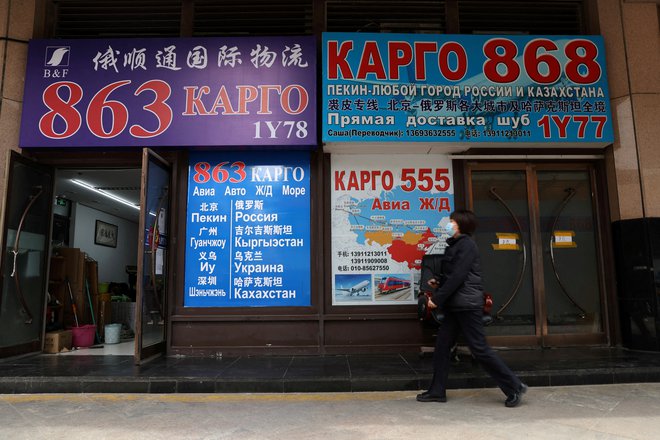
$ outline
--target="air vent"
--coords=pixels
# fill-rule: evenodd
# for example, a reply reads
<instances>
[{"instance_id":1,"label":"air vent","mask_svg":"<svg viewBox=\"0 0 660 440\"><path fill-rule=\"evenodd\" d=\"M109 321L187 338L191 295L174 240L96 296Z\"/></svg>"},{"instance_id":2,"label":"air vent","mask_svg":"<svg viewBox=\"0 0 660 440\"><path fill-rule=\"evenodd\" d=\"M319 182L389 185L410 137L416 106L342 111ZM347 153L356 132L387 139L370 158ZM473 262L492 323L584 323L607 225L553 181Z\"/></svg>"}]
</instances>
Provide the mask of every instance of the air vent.
<instances>
[{"instance_id":1,"label":"air vent","mask_svg":"<svg viewBox=\"0 0 660 440\"><path fill-rule=\"evenodd\" d=\"M510 34L515 33L541 35L574 35L583 34L583 1L539 1L517 0L502 1L482 0L458 0L460 32L464 34L480 34L503 33Z\"/></svg>"},{"instance_id":2,"label":"air vent","mask_svg":"<svg viewBox=\"0 0 660 440\"><path fill-rule=\"evenodd\" d=\"M56 13L56 26L54 32L54 38L104 38L154 36L178 36L180 32L181 10L181 0L99 0L95 1L83 0L55 0L54 4Z\"/></svg>"},{"instance_id":3,"label":"air vent","mask_svg":"<svg viewBox=\"0 0 660 440\"><path fill-rule=\"evenodd\" d=\"M195 0L194 5L194 16L193 35L197 36L236 35L311 35L313 19L313 0L293 0L283 1L261 0L244 0L228 2L221 2L210 0Z\"/></svg>"},{"instance_id":4,"label":"air vent","mask_svg":"<svg viewBox=\"0 0 660 440\"><path fill-rule=\"evenodd\" d=\"M332 32L415 33L444 33L445 25L445 2L436 0L381 0L376 2L372 0L338 1L326 1L326 11L327 31Z\"/></svg>"},{"instance_id":5,"label":"air vent","mask_svg":"<svg viewBox=\"0 0 660 440\"><path fill-rule=\"evenodd\" d=\"M174 37L191 34L195 36L252 35L311 35L317 31L344 32L406 33L446 33L448 27L467 34L501 34L576 35L585 33L584 0L552 0L539 1L517 0L500 1L486 0L296 0L250 0L228 1L206 0L49 0L54 8L52 38L100 38L164 36ZM315 15L322 16L325 12L314 8L325 8L326 29L314 29Z\"/></svg>"}]
</instances>

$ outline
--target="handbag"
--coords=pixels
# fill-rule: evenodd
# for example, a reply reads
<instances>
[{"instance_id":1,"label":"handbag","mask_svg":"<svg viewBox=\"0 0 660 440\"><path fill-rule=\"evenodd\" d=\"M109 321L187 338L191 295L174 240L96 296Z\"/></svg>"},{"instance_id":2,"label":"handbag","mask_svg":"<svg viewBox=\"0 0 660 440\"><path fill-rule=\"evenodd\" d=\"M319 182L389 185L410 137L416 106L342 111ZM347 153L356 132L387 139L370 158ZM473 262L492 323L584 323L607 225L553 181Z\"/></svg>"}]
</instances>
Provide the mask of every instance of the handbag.
<instances>
[{"instance_id":1,"label":"handbag","mask_svg":"<svg viewBox=\"0 0 660 440\"><path fill-rule=\"evenodd\" d=\"M438 309L440 308L430 309L428 306L428 301L432 296L432 292L428 291L421 291L418 297L418 319L424 323L431 323L439 326L444 322L445 314ZM482 322L484 326L488 326L494 322L491 313L493 305L493 300L492 295L488 292L484 292L484 302Z\"/></svg>"}]
</instances>

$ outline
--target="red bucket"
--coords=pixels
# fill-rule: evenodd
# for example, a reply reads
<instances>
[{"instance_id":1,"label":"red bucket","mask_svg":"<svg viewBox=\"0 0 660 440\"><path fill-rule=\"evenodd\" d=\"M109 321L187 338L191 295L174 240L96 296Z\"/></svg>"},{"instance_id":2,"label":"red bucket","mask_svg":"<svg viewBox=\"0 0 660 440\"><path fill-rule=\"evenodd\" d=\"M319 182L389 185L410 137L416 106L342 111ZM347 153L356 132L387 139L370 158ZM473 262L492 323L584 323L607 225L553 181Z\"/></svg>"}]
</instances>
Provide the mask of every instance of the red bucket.
<instances>
[{"instance_id":1,"label":"red bucket","mask_svg":"<svg viewBox=\"0 0 660 440\"><path fill-rule=\"evenodd\" d=\"M96 326L94 325L85 325L77 327L72 327L72 347L88 347L93 345L94 341Z\"/></svg>"}]
</instances>

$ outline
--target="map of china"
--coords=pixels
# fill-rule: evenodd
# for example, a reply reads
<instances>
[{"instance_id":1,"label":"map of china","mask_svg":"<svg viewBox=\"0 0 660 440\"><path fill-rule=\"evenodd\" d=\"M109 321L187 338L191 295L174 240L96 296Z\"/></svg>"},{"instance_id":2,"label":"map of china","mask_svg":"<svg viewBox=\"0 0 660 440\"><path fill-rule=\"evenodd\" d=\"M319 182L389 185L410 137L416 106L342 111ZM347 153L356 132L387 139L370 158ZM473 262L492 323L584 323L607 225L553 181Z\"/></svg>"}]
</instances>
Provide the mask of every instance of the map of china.
<instances>
[{"instance_id":1,"label":"map of china","mask_svg":"<svg viewBox=\"0 0 660 440\"><path fill-rule=\"evenodd\" d=\"M387 249L393 260L402 263L407 263L409 269L420 269L422 257L426 254L426 249L433 244L432 238L437 238L436 235L428 228L423 234L415 233L411 231L406 232L401 238L393 238L392 233L382 232L366 232L365 237L368 245L372 242L377 242L382 245L391 244Z\"/></svg>"},{"instance_id":2,"label":"map of china","mask_svg":"<svg viewBox=\"0 0 660 440\"><path fill-rule=\"evenodd\" d=\"M429 209L412 209L416 204L416 197L410 193L406 193L398 187L392 191L381 193L379 198L358 199L351 197L344 206L349 218L352 231L357 234L357 242L366 245L379 245L385 247L393 260L397 262L406 264L409 269L420 270L422 257L426 254L428 249L438 242L442 233L438 226L442 218L448 216L448 212L444 213ZM409 209L381 209L385 201L393 202L397 200L407 200ZM452 195L445 195L451 199Z\"/></svg>"}]
</instances>

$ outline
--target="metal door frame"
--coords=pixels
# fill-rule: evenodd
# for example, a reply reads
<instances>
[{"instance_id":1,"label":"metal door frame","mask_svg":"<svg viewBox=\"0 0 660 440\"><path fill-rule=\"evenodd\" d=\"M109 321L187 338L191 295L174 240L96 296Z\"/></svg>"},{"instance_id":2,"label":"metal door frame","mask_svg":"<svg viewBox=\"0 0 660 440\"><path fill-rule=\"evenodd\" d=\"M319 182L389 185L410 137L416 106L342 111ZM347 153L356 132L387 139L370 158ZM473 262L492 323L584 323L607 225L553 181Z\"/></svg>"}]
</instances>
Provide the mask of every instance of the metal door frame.
<instances>
[{"instance_id":1,"label":"metal door frame","mask_svg":"<svg viewBox=\"0 0 660 440\"><path fill-rule=\"evenodd\" d=\"M13 346L0 348L0 358L20 355L42 351L44 342L46 316L46 310L49 270L50 264L52 224L53 211L51 202L47 219L48 225L45 236L45 249L42 267L45 268L41 308L37 311L33 311L31 319L40 321L40 326L39 338L34 341ZM50 187L46 194L52 197L54 192L54 184L55 172L54 168L34 161L12 149L7 156L7 186L6 197L3 205L3 213L0 219L2 223L2 246L4 254L0 266L0 276L4 278L4 271L7 264L11 264L9 256L4 251L8 237L7 230L7 220L8 212L7 207L11 202L13 197L21 191L13 187L14 165L18 163L50 175ZM0 283L0 301L7 292L2 292L4 286Z\"/></svg>"},{"instance_id":2,"label":"metal door frame","mask_svg":"<svg viewBox=\"0 0 660 440\"><path fill-rule=\"evenodd\" d=\"M169 263L172 245L168 244L169 249L165 257L166 273L164 279L164 292L162 296L161 313L164 321L163 336L162 340L152 345L143 347L143 318L144 280L145 241L149 238L145 235L147 215L148 173L149 162L153 160L168 171L169 179L169 188L167 212L168 218L166 228L171 241L172 235L172 212L170 208L172 204L173 170L171 164L149 148L144 148L142 154L142 168L139 227L138 240L136 294L136 306L135 323L136 327L135 338L134 361L137 366L152 359L166 354L168 338L169 320L170 315L168 305L168 298L170 294L169 284L171 267ZM158 217L157 213L156 222Z\"/></svg>"},{"instance_id":3,"label":"metal door frame","mask_svg":"<svg viewBox=\"0 0 660 440\"><path fill-rule=\"evenodd\" d=\"M608 343L610 330L607 302L607 287L605 269L603 225L595 167L593 163L585 162L542 162L464 162L466 205L471 209L474 204L472 194L472 171L524 171L526 176L530 243L529 242L535 321L535 335L490 336L489 339L493 345L511 346L528 346L551 347L577 345L602 345ZM540 212L537 171L548 170L567 171L580 170L589 172L595 238L602 325L603 331L589 334L548 334L543 257L543 243L541 237Z\"/></svg>"}]
</instances>

